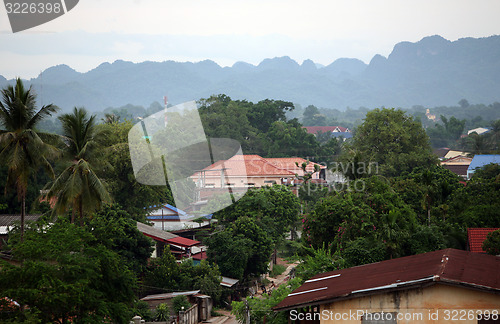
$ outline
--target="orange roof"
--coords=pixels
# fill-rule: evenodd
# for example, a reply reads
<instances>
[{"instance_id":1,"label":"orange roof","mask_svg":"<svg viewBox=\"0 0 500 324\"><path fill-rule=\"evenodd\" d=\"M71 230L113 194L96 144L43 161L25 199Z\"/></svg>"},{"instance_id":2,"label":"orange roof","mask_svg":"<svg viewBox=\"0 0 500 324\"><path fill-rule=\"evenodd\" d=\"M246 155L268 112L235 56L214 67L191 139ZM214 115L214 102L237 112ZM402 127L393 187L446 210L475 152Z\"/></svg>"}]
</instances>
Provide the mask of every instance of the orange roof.
<instances>
[{"instance_id":1,"label":"orange roof","mask_svg":"<svg viewBox=\"0 0 500 324\"><path fill-rule=\"evenodd\" d=\"M301 164L308 161L304 159L297 157L292 157L290 158L266 158L267 161L273 164L279 168L291 171L295 171L295 173L300 173L296 171L302 171ZM311 172L315 171L314 170L314 165L318 163L316 163L311 161L309 161L308 165L307 163L306 171ZM325 169L327 167L322 165L318 164L319 165L321 169ZM299 166L298 167L295 163L297 162Z\"/></svg>"},{"instance_id":2,"label":"orange roof","mask_svg":"<svg viewBox=\"0 0 500 324\"><path fill-rule=\"evenodd\" d=\"M217 176L221 173L220 169L225 168L226 175L231 176L293 176L296 174L294 173L278 167L258 155L236 155L227 160L221 160L202 170L207 171L206 176ZM213 172L209 171L213 170Z\"/></svg>"},{"instance_id":3,"label":"orange roof","mask_svg":"<svg viewBox=\"0 0 500 324\"><path fill-rule=\"evenodd\" d=\"M482 248L482 244L486 239L488 234L492 232L500 229L500 228L468 228L467 232L468 242L468 249L470 252L479 253L486 253Z\"/></svg>"}]
</instances>

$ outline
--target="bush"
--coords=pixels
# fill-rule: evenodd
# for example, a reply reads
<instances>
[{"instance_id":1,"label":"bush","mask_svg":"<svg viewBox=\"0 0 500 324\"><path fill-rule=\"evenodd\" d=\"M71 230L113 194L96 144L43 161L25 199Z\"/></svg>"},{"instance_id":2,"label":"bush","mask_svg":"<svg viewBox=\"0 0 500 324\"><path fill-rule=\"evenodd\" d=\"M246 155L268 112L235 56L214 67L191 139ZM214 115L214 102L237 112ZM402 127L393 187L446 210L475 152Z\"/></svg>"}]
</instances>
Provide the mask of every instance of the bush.
<instances>
[{"instance_id":1,"label":"bush","mask_svg":"<svg viewBox=\"0 0 500 324\"><path fill-rule=\"evenodd\" d=\"M493 255L500 255L500 230L496 230L488 234L486 239L483 243L482 247L488 254Z\"/></svg>"},{"instance_id":2,"label":"bush","mask_svg":"<svg viewBox=\"0 0 500 324\"><path fill-rule=\"evenodd\" d=\"M142 301L137 301L136 303L135 301L133 312L134 312L133 316L137 315L139 316L146 321L152 321L153 319L153 314L151 310L150 311L149 306L146 302Z\"/></svg>"},{"instance_id":3,"label":"bush","mask_svg":"<svg viewBox=\"0 0 500 324\"><path fill-rule=\"evenodd\" d=\"M181 295L174 297L172 300L172 305L173 309L176 314L183 310L185 311L191 307L191 305L188 300L186 296L182 295Z\"/></svg>"},{"instance_id":4,"label":"bush","mask_svg":"<svg viewBox=\"0 0 500 324\"><path fill-rule=\"evenodd\" d=\"M155 321L168 321L170 316L170 309L166 303L161 303L163 304L159 304L156 308L155 317Z\"/></svg>"}]
</instances>

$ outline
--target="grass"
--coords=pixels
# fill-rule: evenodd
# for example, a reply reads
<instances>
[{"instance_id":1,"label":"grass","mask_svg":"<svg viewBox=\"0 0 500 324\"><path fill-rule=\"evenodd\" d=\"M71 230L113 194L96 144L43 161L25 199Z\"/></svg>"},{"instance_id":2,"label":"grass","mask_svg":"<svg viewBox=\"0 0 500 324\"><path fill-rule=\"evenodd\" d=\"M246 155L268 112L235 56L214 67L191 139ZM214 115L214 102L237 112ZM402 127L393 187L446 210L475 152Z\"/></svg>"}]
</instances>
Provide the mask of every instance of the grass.
<instances>
[{"instance_id":1,"label":"grass","mask_svg":"<svg viewBox=\"0 0 500 324\"><path fill-rule=\"evenodd\" d=\"M270 276L274 278L275 278L281 274L286 270L286 267L284 265L276 264L275 266L274 264L272 271L270 272Z\"/></svg>"}]
</instances>

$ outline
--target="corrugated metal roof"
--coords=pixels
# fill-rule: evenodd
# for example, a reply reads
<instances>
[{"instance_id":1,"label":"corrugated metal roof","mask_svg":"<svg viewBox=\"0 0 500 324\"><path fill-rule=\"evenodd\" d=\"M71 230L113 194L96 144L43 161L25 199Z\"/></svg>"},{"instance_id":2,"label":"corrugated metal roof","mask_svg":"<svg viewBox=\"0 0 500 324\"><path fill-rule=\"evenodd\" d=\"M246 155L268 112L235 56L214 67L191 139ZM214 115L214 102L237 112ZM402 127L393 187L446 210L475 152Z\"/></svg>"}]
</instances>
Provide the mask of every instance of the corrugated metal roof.
<instances>
[{"instance_id":1,"label":"corrugated metal roof","mask_svg":"<svg viewBox=\"0 0 500 324\"><path fill-rule=\"evenodd\" d=\"M231 287L237 283L238 283L239 280L227 277L222 276L222 279L220 285L227 287Z\"/></svg>"},{"instance_id":2,"label":"corrugated metal roof","mask_svg":"<svg viewBox=\"0 0 500 324\"><path fill-rule=\"evenodd\" d=\"M488 234L499 229L500 228L470 228L467 230L468 244L469 250L470 252L479 253L487 253L482 249L482 245L485 240L486 239Z\"/></svg>"},{"instance_id":3,"label":"corrugated metal roof","mask_svg":"<svg viewBox=\"0 0 500 324\"><path fill-rule=\"evenodd\" d=\"M178 237L177 235L161 230L155 228L151 226L144 224L140 222L137 222L137 227L139 231L147 236L163 241L165 241Z\"/></svg>"},{"instance_id":4,"label":"corrugated metal roof","mask_svg":"<svg viewBox=\"0 0 500 324\"><path fill-rule=\"evenodd\" d=\"M146 296L141 299L143 301L163 299L170 299L179 295L190 296L198 294L201 290L197 290L195 291L175 292L169 293L150 295Z\"/></svg>"},{"instance_id":5,"label":"corrugated metal roof","mask_svg":"<svg viewBox=\"0 0 500 324\"><path fill-rule=\"evenodd\" d=\"M442 282L481 289L485 289L500 292L500 257L493 256L452 249L448 249L400 258L320 274L307 281L276 306L274 310L282 310L331 302L338 299L353 298L364 295L377 293L393 289L401 289L401 287L414 287L418 285Z\"/></svg>"},{"instance_id":6,"label":"corrugated metal roof","mask_svg":"<svg viewBox=\"0 0 500 324\"><path fill-rule=\"evenodd\" d=\"M467 176L468 165L460 165L446 164L441 165L446 169L458 175L463 177Z\"/></svg>"},{"instance_id":7,"label":"corrugated metal roof","mask_svg":"<svg viewBox=\"0 0 500 324\"><path fill-rule=\"evenodd\" d=\"M354 137L353 136L351 132L334 132L333 131L332 136L337 137L335 138L342 137L346 139Z\"/></svg>"},{"instance_id":8,"label":"corrugated metal roof","mask_svg":"<svg viewBox=\"0 0 500 324\"><path fill-rule=\"evenodd\" d=\"M434 149L433 152L436 155L440 158L444 158L445 156L450 150L449 148L444 147L442 148Z\"/></svg>"},{"instance_id":9,"label":"corrugated metal roof","mask_svg":"<svg viewBox=\"0 0 500 324\"><path fill-rule=\"evenodd\" d=\"M20 224L21 219L21 215L17 214L6 214L4 215L0 215L0 226L10 226L16 224ZM40 214L28 214L30 215L25 215L25 222L33 222L38 220L42 215Z\"/></svg>"},{"instance_id":10,"label":"corrugated metal roof","mask_svg":"<svg viewBox=\"0 0 500 324\"><path fill-rule=\"evenodd\" d=\"M475 155L472 160L469 166L468 171L472 171L476 169L484 166L491 163L496 163L500 164L500 155Z\"/></svg>"},{"instance_id":11,"label":"corrugated metal roof","mask_svg":"<svg viewBox=\"0 0 500 324\"><path fill-rule=\"evenodd\" d=\"M199 245L201 242L178 236L177 237L170 239L166 240L166 242L171 244L176 245L183 247L189 247L197 245Z\"/></svg>"}]
</instances>

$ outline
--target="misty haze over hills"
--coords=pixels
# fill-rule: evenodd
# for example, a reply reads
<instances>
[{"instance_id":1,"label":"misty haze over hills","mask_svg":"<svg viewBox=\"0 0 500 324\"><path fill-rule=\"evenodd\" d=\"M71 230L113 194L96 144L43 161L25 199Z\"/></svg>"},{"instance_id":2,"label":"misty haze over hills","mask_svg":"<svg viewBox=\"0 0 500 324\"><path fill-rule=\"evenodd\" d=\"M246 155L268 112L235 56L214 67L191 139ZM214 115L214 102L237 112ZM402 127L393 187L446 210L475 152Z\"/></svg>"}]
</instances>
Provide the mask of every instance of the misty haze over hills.
<instances>
[{"instance_id":1,"label":"misty haze over hills","mask_svg":"<svg viewBox=\"0 0 500 324\"><path fill-rule=\"evenodd\" d=\"M119 60L112 63L104 63L87 73L79 73L64 64L48 68L36 78L29 81L38 93L39 103L54 103L66 111L75 106L83 106L92 111L129 104L148 106L155 101L161 102L164 95L168 95L169 102L173 104L208 97L213 94L225 93L234 99L257 101L268 98L290 101L303 105L313 104L318 107L344 109L348 107L397 107L454 105L463 97L472 103L490 103L500 100L500 35L477 39L467 38L451 42L439 36L429 36L416 43L404 42L396 44L391 54L386 58L380 55L375 55L368 65L358 59L342 58L324 67L308 59L301 64L287 57L266 59L256 66L243 62L237 62L231 67L222 67L209 60L196 63L171 61L134 63ZM0 75L0 88L9 82Z\"/></svg>"}]
</instances>

